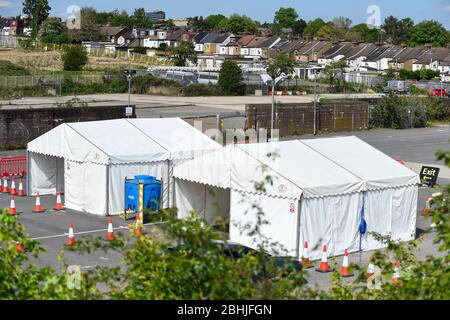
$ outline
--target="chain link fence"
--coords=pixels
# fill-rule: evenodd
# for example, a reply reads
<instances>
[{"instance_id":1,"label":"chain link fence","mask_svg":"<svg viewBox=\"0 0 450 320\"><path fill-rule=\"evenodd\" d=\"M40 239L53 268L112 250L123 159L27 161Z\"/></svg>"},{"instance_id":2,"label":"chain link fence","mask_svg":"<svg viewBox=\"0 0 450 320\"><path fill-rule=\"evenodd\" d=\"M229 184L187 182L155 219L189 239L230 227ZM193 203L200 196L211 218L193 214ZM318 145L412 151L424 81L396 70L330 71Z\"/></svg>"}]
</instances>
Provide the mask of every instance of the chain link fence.
<instances>
[{"instance_id":1,"label":"chain link fence","mask_svg":"<svg viewBox=\"0 0 450 320\"><path fill-rule=\"evenodd\" d=\"M63 73L61 74L48 74L38 75L16 76L0 76L0 88L11 88L9 89L18 88L39 86L43 86L51 84L57 84L62 83L65 79L69 79L75 83L89 85L89 84L104 83L104 74L102 73L89 74L81 73Z\"/></svg>"}]
</instances>

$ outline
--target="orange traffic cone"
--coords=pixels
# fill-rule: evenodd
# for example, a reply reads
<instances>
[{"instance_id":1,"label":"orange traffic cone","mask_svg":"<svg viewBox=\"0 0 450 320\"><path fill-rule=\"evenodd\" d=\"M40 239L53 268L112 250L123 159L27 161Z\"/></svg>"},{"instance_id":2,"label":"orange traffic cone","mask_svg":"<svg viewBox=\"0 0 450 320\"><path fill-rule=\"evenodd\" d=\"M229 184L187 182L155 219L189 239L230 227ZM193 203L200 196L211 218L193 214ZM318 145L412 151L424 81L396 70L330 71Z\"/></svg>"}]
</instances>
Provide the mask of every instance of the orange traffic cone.
<instances>
[{"instance_id":1,"label":"orange traffic cone","mask_svg":"<svg viewBox=\"0 0 450 320\"><path fill-rule=\"evenodd\" d=\"M19 180L19 186L17 195L21 197L24 196L25 196L25 194L23 188L23 181L21 177Z\"/></svg>"},{"instance_id":2,"label":"orange traffic cone","mask_svg":"<svg viewBox=\"0 0 450 320\"><path fill-rule=\"evenodd\" d=\"M8 180L7 176L4 176L3 192L5 193L9 193Z\"/></svg>"},{"instance_id":3,"label":"orange traffic cone","mask_svg":"<svg viewBox=\"0 0 450 320\"><path fill-rule=\"evenodd\" d=\"M36 198L35 207L33 211L33 212L37 213L41 213L43 211L41 205L40 200L40 196L39 191L36 195Z\"/></svg>"},{"instance_id":4,"label":"orange traffic cone","mask_svg":"<svg viewBox=\"0 0 450 320\"><path fill-rule=\"evenodd\" d=\"M108 224L108 228L106 236L106 240L111 241L115 239L113 232L113 228L112 219L110 216Z\"/></svg>"},{"instance_id":5,"label":"orange traffic cone","mask_svg":"<svg viewBox=\"0 0 450 320\"><path fill-rule=\"evenodd\" d=\"M429 197L426 202L425 207L423 212L425 216L428 216L431 212L432 211L431 206L431 202L433 198L431 197Z\"/></svg>"},{"instance_id":6,"label":"orange traffic cone","mask_svg":"<svg viewBox=\"0 0 450 320\"><path fill-rule=\"evenodd\" d=\"M16 215L17 213L15 205L15 199L13 195L11 198L10 207L9 211L10 215Z\"/></svg>"},{"instance_id":7,"label":"orange traffic cone","mask_svg":"<svg viewBox=\"0 0 450 320\"><path fill-rule=\"evenodd\" d=\"M17 193L17 189L16 189L14 177L12 177L12 180L10 194L12 195L16 195Z\"/></svg>"},{"instance_id":8,"label":"orange traffic cone","mask_svg":"<svg viewBox=\"0 0 450 320\"><path fill-rule=\"evenodd\" d=\"M68 235L67 244L69 246L73 245L75 242L75 240L73 228L73 224L71 222L69 226L69 231Z\"/></svg>"},{"instance_id":9,"label":"orange traffic cone","mask_svg":"<svg viewBox=\"0 0 450 320\"><path fill-rule=\"evenodd\" d=\"M400 281L399 280L400 276L399 271L399 263L398 258L395 263L394 273L392 279L392 284L397 285L397 286L400 285Z\"/></svg>"},{"instance_id":10,"label":"orange traffic cone","mask_svg":"<svg viewBox=\"0 0 450 320\"><path fill-rule=\"evenodd\" d=\"M302 255L302 267L307 269L312 267L312 264L309 258L308 249L308 243L306 240L304 244L304 249Z\"/></svg>"},{"instance_id":11,"label":"orange traffic cone","mask_svg":"<svg viewBox=\"0 0 450 320\"><path fill-rule=\"evenodd\" d=\"M18 241L16 243L16 247L17 251L22 252L23 252L23 244Z\"/></svg>"},{"instance_id":12,"label":"orange traffic cone","mask_svg":"<svg viewBox=\"0 0 450 320\"><path fill-rule=\"evenodd\" d=\"M327 258L327 252L326 245L324 245L323 248L322 258L321 260L320 267L315 270L322 273L326 273L331 272L331 270L328 263Z\"/></svg>"},{"instance_id":13,"label":"orange traffic cone","mask_svg":"<svg viewBox=\"0 0 450 320\"><path fill-rule=\"evenodd\" d=\"M62 193L58 192L56 200L55 210L63 210L63 207L61 199L61 194Z\"/></svg>"},{"instance_id":14,"label":"orange traffic cone","mask_svg":"<svg viewBox=\"0 0 450 320\"><path fill-rule=\"evenodd\" d=\"M353 275L353 273L349 272L348 252L348 251L349 250L345 249L342 266L341 269L340 275L343 277L352 277Z\"/></svg>"},{"instance_id":15,"label":"orange traffic cone","mask_svg":"<svg viewBox=\"0 0 450 320\"><path fill-rule=\"evenodd\" d=\"M375 273L375 267L373 263L369 263L367 270L366 277L368 278L374 275Z\"/></svg>"},{"instance_id":16,"label":"orange traffic cone","mask_svg":"<svg viewBox=\"0 0 450 320\"><path fill-rule=\"evenodd\" d=\"M1 176L0 178L0 192L3 192L3 185L1 180Z\"/></svg>"},{"instance_id":17,"label":"orange traffic cone","mask_svg":"<svg viewBox=\"0 0 450 320\"><path fill-rule=\"evenodd\" d=\"M140 236L141 236L143 232L142 233L142 228L139 217L139 213L136 217L135 227L134 232L135 235Z\"/></svg>"}]
</instances>

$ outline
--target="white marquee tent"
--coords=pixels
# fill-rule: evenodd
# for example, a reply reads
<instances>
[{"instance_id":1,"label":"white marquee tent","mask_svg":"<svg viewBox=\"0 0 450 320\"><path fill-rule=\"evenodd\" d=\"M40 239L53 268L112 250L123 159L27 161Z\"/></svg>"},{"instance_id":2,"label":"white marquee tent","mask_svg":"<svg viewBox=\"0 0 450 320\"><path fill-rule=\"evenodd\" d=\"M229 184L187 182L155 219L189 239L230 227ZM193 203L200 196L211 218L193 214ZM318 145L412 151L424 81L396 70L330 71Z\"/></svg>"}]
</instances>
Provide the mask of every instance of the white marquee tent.
<instances>
[{"instance_id":1,"label":"white marquee tent","mask_svg":"<svg viewBox=\"0 0 450 320\"><path fill-rule=\"evenodd\" d=\"M117 214L124 211L124 177L132 178L136 175L152 175L163 180L163 206L167 208L172 201L170 197L173 166L177 163L193 158L198 154L220 148L221 146L184 121L178 118L161 118L156 119L125 119L70 123L64 123L28 143L28 194L54 194L59 191L65 192L65 207L100 215Z\"/></svg>"},{"instance_id":2,"label":"white marquee tent","mask_svg":"<svg viewBox=\"0 0 450 320\"><path fill-rule=\"evenodd\" d=\"M301 257L304 240L309 242L310 256L315 259L321 257L321 246L326 243L329 255L341 255L347 247L351 253L360 249L369 250L384 247L367 233L371 231L383 234L390 234L394 239L409 240L414 237L417 206L417 198L419 178L414 172L356 137L318 139L229 146L178 165L174 169L175 187L175 204L179 209L179 218L185 217L193 210L210 223L220 214L230 220L230 239L255 248L257 242L241 229L245 224L255 224L258 209L262 209L269 224L261 227L265 236L279 243L293 256ZM368 231L360 239L359 226L362 215L365 219ZM269 175L274 183L265 183L264 191L254 183L264 181Z\"/></svg>"}]
</instances>

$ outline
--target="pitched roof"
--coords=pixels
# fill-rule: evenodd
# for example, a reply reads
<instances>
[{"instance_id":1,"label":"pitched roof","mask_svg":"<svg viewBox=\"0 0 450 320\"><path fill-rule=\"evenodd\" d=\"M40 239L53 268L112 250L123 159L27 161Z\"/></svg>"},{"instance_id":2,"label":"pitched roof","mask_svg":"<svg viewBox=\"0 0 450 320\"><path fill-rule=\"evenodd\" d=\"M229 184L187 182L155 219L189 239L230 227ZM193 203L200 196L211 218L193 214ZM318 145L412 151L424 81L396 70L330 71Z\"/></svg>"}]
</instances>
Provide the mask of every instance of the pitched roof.
<instances>
[{"instance_id":1,"label":"pitched roof","mask_svg":"<svg viewBox=\"0 0 450 320\"><path fill-rule=\"evenodd\" d=\"M193 39L195 41L193 42L200 43L209 33L207 32L200 32L196 34Z\"/></svg>"},{"instance_id":2,"label":"pitched roof","mask_svg":"<svg viewBox=\"0 0 450 320\"><path fill-rule=\"evenodd\" d=\"M219 37L219 33L215 32L210 32L212 33L209 33L202 39L198 42L203 44L206 43L214 43L215 40Z\"/></svg>"},{"instance_id":3,"label":"pitched roof","mask_svg":"<svg viewBox=\"0 0 450 320\"><path fill-rule=\"evenodd\" d=\"M172 32L170 36L167 39L171 41L175 41L179 40L179 38L183 35L186 30L185 28L181 28Z\"/></svg>"},{"instance_id":4,"label":"pitched roof","mask_svg":"<svg viewBox=\"0 0 450 320\"><path fill-rule=\"evenodd\" d=\"M211 43L215 43L220 44L222 43L231 36L229 33L224 33L226 34L221 34Z\"/></svg>"},{"instance_id":5,"label":"pitched roof","mask_svg":"<svg viewBox=\"0 0 450 320\"><path fill-rule=\"evenodd\" d=\"M411 59L418 59L423 53L429 49L430 48L425 47L421 46L423 47L406 48L400 53L395 57L395 59L398 63L402 63Z\"/></svg>"},{"instance_id":6,"label":"pitched roof","mask_svg":"<svg viewBox=\"0 0 450 320\"><path fill-rule=\"evenodd\" d=\"M252 48L267 48L274 44L279 38L279 36L272 36L270 37L257 37L248 44L247 47Z\"/></svg>"},{"instance_id":7,"label":"pitched roof","mask_svg":"<svg viewBox=\"0 0 450 320\"><path fill-rule=\"evenodd\" d=\"M100 28L100 32L108 35L109 36L114 36L116 35L125 29L128 29L125 27L107 27L103 26L101 27Z\"/></svg>"},{"instance_id":8,"label":"pitched roof","mask_svg":"<svg viewBox=\"0 0 450 320\"><path fill-rule=\"evenodd\" d=\"M238 44L245 46L246 46L257 36L253 35L245 35L247 36L243 36L240 40L239 38Z\"/></svg>"},{"instance_id":9,"label":"pitched roof","mask_svg":"<svg viewBox=\"0 0 450 320\"><path fill-rule=\"evenodd\" d=\"M431 49L424 52L422 54L418 59L419 60L415 63L424 64L428 64L432 61L443 61L450 56L450 49L448 48L431 48Z\"/></svg>"},{"instance_id":10,"label":"pitched roof","mask_svg":"<svg viewBox=\"0 0 450 320\"><path fill-rule=\"evenodd\" d=\"M360 57L366 57L370 54L375 50L378 49L376 45L372 43L361 43L346 55L346 59L350 60L359 58Z\"/></svg>"},{"instance_id":11,"label":"pitched roof","mask_svg":"<svg viewBox=\"0 0 450 320\"><path fill-rule=\"evenodd\" d=\"M325 59L332 59L340 55L342 55L346 56L350 51L354 50L354 45L350 43L341 43L331 47L330 49L324 52L323 57Z\"/></svg>"}]
</instances>

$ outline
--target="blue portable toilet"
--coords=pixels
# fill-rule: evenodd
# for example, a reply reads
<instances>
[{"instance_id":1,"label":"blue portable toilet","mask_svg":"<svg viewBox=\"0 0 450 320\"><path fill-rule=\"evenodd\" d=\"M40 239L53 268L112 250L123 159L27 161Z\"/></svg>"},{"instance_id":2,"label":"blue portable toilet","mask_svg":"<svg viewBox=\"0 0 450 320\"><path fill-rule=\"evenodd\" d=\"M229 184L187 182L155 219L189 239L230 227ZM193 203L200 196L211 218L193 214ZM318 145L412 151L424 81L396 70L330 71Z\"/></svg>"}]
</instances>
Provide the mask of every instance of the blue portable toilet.
<instances>
[{"instance_id":1,"label":"blue portable toilet","mask_svg":"<svg viewBox=\"0 0 450 320\"><path fill-rule=\"evenodd\" d=\"M160 209L161 193L161 181L157 180L156 177L144 175L139 175L131 179L125 179L125 211L138 211L138 201L139 185L142 184L143 186L143 208L153 211L157 211Z\"/></svg>"}]
</instances>

